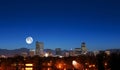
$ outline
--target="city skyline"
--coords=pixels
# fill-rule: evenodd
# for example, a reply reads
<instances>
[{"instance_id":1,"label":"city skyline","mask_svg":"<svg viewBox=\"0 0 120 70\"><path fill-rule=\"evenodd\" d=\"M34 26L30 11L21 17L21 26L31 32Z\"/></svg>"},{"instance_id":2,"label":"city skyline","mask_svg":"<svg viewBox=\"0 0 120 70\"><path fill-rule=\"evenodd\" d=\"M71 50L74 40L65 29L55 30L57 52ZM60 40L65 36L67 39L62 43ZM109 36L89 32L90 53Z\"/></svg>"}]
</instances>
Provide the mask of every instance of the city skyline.
<instances>
[{"instance_id":1,"label":"city skyline","mask_svg":"<svg viewBox=\"0 0 120 70\"><path fill-rule=\"evenodd\" d=\"M36 1L38 0L32 1L33 0L26 1L22 0L18 1L11 1L7 0L9 1L0 1L0 48L5 49L15 49L24 47L27 48L34 48L35 46L35 42L38 41L44 42L44 47L45 49L49 48L52 49L59 48L66 49L68 50L72 48L76 48L81 46L81 42L85 42L88 49L89 50L94 50L118 48L120 48L120 21L120 6L118 1L114 0L108 0L110 1L104 0L97 1L93 0L84 0L86 1L79 0L71 1L73 0L65 1L61 1L63 0L57 1L50 0L40 1ZM25 39L29 36L33 37L33 42L31 45L27 45L25 41Z\"/></svg>"}]
</instances>

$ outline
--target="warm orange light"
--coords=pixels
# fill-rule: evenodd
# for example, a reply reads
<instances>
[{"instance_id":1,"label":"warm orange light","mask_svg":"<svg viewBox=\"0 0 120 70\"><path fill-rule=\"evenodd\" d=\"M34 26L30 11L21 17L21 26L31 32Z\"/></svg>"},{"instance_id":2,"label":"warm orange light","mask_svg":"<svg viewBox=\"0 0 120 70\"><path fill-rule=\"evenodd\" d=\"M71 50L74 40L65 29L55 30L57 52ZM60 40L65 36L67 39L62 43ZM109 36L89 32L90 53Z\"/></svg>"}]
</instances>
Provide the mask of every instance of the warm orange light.
<instances>
[{"instance_id":1,"label":"warm orange light","mask_svg":"<svg viewBox=\"0 0 120 70\"><path fill-rule=\"evenodd\" d=\"M52 64L51 63L47 63L48 66L52 66Z\"/></svg>"},{"instance_id":2,"label":"warm orange light","mask_svg":"<svg viewBox=\"0 0 120 70\"><path fill-rule=\"evenodd\" d=\"M92 66L95 67L94 63Z\"/></svg>"},{"instance_id":3,"label":"warm orange light","mask_svg":"<svg viewBox=\"0 0 120 70\"><path fill-rule=\"evenodd\" d=\"M44 56L47 57L50 55L47 53L46 52Z\"/></svg>"},{"instance_id":4,"label":"warm orange light","mask_svg":"<svg viewBox=\"0 0 120 70\"><path fill-rule=\"evenodd\" d=\"M57 65L58 70L59 69L63 69L64 67L64 65L60 63Z\"/></svg>"},{"instance_id":5,"label":"warm orange light","mask_svg":"<svg viewBox=\"0 0 120 70\"><path fill-rule=\"evenodd\" d=\"M20 69L23 70L24 70L24 68Z\"/></svg>"},{"instance_id":6,"label":"warm orange light","mask_svg":"<svg viewBox=\"0 0 120 70\"><path fill-rule=\"evenodd\" d=\"M25 66L33 66L33 64L25 64Z\"/></svg>"},{"instance_id":7,"label":"warm orange light","mask_svg":"<svg viewBox=\"0 0 120 70\"><path fill-rule=\"evenodd\" d=\"M104 65L107 66L107 65L106 61Z\"/></svg>"},{"instance_id":8,"label":"warm orange light","mask_svg":"<svg viewBox=\"0 0 120 70\"><path fill-rule=\"evenodd\" d=\"M62 61L58 61L58 63L57 61L55 65L57 69L61 69L64 70L65 67L66 69L66 64Z\"/></svg>"},{"instance_id":9,"label":"warm orange light","mask_svg":"<svg viewBox=\"0 0 120 70\"><path fill-rule=\"evenodd\" d=\"M88 65L88 63L85 63L85 65Z\"/></svg>"},{"instance_id":10,"label":"warm orange light","mask_svg":"<svg viewBox=\"0 0 120 70\"><path fill-rule=\"evenodd\" d=\"M15 62L13 65L12 63L12 66L16 66Z\"/></svg>"},{"instance_id":11,"label":"warm orange light","mask_svg":"<svg viewBox=\"0 0 120 70\"><path fill-rule=\"evenodd\" d=\"M51 68L47 68L47 70L53 70Z\"/></svg>"},{"instance_id":12,"label":"warm orange light","mask_svg":"<svg viewBox=\"0 0 120 70\"><path fill-rule=\"evenodd\" d=\"M30 67L26 67L25 70L32 70L34 69Z\"/></svg>"},{"instance_id":13,"label":"warm orange light","mask_svg":"<svg viewBox=\"0 0 120 70\"><path fill-rule=\"evenodd\" d=\"M89 69L90 68L93 66L89 65Z\"/></svg>"},{"instance_id":14,"label":"warm orange light","mask_svg":"<svg viewBox=\"0 0 120 70\"><path fill-rule=\"evenodd\" d=\"M59 64L58 67L60 70L62 68L62 64Z\"/></svg>"},{"instance_id":15,"label":"warm orange light","mask_svg":"<svg viewBox=\"0 0 120 70\"><path fill-rule=\"evenodd\" d=\"M73 65L77 65L77 63L74 59L72 62Z\"/></svg>"},{"instance_id":16,"label":"warm orange light","mask_svg":"<svg viewBox=\"0 0 120 70\"><path fill-rule=\"evenodd\" d=\"M80 69L81 66L80 63L76 62L78 61L73 60L72 63L72 65L75 67L73 68Z\"/></svg>"}]
</instances>

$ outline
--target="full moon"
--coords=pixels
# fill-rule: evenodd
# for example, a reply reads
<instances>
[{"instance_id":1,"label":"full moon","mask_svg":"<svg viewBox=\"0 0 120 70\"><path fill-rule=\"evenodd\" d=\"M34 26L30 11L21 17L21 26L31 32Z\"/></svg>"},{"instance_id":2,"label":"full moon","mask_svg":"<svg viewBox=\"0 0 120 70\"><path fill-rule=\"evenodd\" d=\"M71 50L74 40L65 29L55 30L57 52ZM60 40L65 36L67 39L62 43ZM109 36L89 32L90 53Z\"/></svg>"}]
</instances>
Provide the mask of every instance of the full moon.
<instances>
[{"instance_id":1,"label":"full moon","mask_svg":"<svg viewBox=\"0 0 120 70\"><path fill-rule=\"evenodd\" d=\"M26 42L27 44L31 44L33 42L33 38L31 36L26 38Z\"/></svg>"}]
</instances>

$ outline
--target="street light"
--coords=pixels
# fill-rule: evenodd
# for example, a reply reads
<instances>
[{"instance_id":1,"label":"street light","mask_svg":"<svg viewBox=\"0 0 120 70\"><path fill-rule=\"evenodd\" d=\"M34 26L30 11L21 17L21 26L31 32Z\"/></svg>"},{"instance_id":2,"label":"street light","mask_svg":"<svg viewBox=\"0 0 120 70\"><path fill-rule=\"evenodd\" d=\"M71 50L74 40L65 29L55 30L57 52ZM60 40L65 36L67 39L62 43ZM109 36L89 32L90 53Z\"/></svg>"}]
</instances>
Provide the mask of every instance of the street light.
<instances>
[{"instance_id":1,"label":"street light","mask_svg":"<svg viewBox=\"0 0 120 70\"><path fill-rule=\"evenodd\" d=\"M73 60L72 63L72 64L74 67L74 68L78 69L83 68L81 66L77 61Z\"/></svg>"},{"instance_id":2,"label":"street light","mask_svg":"<svg viewBox=\"0 0 120 70\"><path fill-rule=\"evenodd\" d=\"M46 52L44 56L47 57L50 55L47 53Z\"/></svg>"}]
</instances>

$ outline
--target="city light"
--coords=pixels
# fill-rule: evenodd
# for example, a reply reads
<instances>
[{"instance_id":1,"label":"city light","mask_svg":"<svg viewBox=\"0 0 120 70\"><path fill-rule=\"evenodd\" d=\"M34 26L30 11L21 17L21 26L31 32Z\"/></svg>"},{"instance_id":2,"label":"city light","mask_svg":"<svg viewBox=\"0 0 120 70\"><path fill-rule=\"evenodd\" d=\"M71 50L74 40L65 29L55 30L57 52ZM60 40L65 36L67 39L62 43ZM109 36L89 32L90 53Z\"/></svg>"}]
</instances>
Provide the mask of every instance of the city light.
<instances>
[{"instance_id":1,"label":"city light","mask_svg":"<svg viewBox=\"0 0 120 70\"><path fill-rule=\"evenodd\" d=\"M47 70L53 70L51 68L47 68Z\"/></svg>"},{"instance_id":2,"label":"city light","mask_svg":"<svg viewBox=\"0 0 120 70\"><path fill-rule=\"evenodd\" d=\"M88 63L85 63L85 65L88 65Z\"/></svg>"},{"instance_id":3,"label":"city light","mask_svg":"<svg viewBox=\"0 0 120 70\"><path fill-rule=\"evenodd\" d=\"M61 69L64 70L66 67L66 63L63 61L57 61L56 64L55 64L57 69Z\"/></svg>"},{"instance_id":4,"label":"city light","mask_svg":"<svg viewBox=\"0 0 120 70\"><path fill-rule=\"evenodd\" d=\"M107 66L107 62L105 62L104 65Z\"/></svg>"},{"instance_id":5,"label":"city light","mask_svg":"<svg viewBox=\"0 0 120 70\"><path fill-rule=\"evenodd\" d=\"M77 65L77 63L74 59L72 62L73 65Z\"/></svg>"},{"instance_id":6,"label":"city light","mask_svg":"<svg viewBox=\"0 0 120 70\"><path fill-rule=\"evenodd\" d=\"M80 69L81 66L77 61L73 60L72 62L72 66L73 65L75 69Z\"/></svg>"},{"instance_id":7,"label":"city light","mask_svg":"<svg viewBox=\"0 0 120 70\"><path fill-rule=\"evenodd\" d=\"M47 57L50 55L47 53L46 52L44 56Z\"/></svg>"},{"instance_id":8,"label":"city light","mask_svg":"<svg viewBox=\"0 0 120 70\"><path fill-rule=\"evenodd\" d=\"M92 66L93 67L95 67L94 63Z\"/></svg>"},{"instance_id":9,"label":"city light","mask_svg":"<svg viewBox=\"0 0 120 70\"><path fill-rule=\"evenodd\" d=\"M59 63L55 66L59 69L63 69L63 64Z\"/></svg>"},{"instance_id":10,"label":"city light","mask_svg":"<svg viewBox=\"0 0 120 70\"><path fill-rule=\"evenodd\" d=\"M26 67L25 70L32 70L34 69L30 67Z\"/></svg>"},{"instance_id":11,"label":"city light","mask_svg":"<svg viewBox=\"0 0 120 70\"><path fill-rule=\"evenodd\" d=\"M25 66L33 66L33 64L25 64Z\"/></svg>"},{"instance_id":12,"label":"city light","mask_svg":"<svg viewBox=\"0 0 120 70\"><path fill-rule=\"evenodd\" d=\"M59 56L59 58L63 58L63 56Z\"/></svg>"},{"instance_id":13,"label":"city light","mask_svg":"<svg viewBox=\"0 0 120 70\"><path fill-rule=\"evenodd\" d=\"M62 68L62 64L59 64L58 67L60 70Z\"/></svg>"},{"instance_id":14,"label":"city light","mask_svg":"<svg viewBox=\"0 0 120 70\"><path fill-rule=\"evenodd\" d=\"M29 63L24 65L26 66L25 69L26 70L33 70L32 66L33 68L33 64Z\"/></svg>"},{"instance_id":15,"label":"city light","mask_svg":"<svg viewBox=\"0 0 120 70\"><path fill-rule=\"evenodd\" d=\"M93 65L89 65L89 68L93 67L91 66Z\"/></svg>"},{"instance_id":16,"label":"city light","mask_svg":"<svg viewBox=\"0 0 120 70\"><path fill-rule=\"evenodd\" d=\"M52 66L52 63L51 62L46 64L49 66Z\"/></svg>"}]
</instances>

